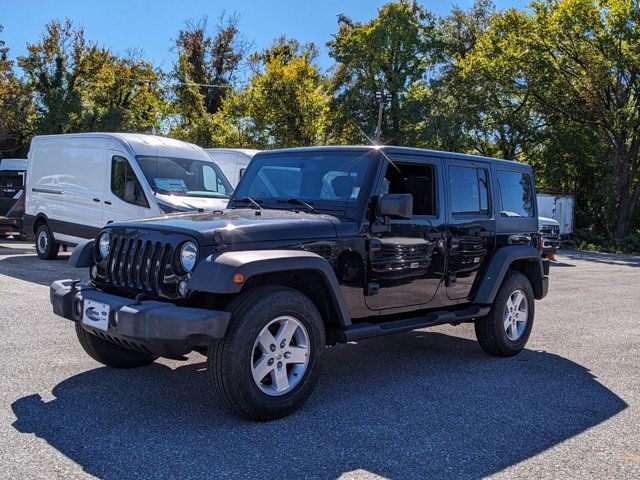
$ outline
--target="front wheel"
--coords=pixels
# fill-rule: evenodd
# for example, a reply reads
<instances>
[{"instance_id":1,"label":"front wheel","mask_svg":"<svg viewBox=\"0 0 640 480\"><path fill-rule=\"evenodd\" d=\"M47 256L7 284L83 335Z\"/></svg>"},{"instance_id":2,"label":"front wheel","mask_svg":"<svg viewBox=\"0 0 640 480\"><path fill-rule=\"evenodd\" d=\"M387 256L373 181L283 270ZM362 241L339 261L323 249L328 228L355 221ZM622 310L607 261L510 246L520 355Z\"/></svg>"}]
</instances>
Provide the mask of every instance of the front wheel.
<instances>
[{"instance_id":1,"label":"front wheel","mask_svg":"<svg viewBox=\"0 0 640 480\"><path fill-rule=\"evenodd\" d=\"M40 259L47 260L52 260L56 258L59 252L60 244L54 241L53 236L48 226L44 223L39 225L37 231L35 244L37 253Z\"/></svg>"},{"instance_id":2,"label":"front wheel","mask_svg":"<svg viewBox=\"0 0 640 480\"><path fill-rule=\"evenodd\" d=\"M208 371L217 397L232 410L248 418L262 421L285 417L299 408L311 394L318 379L320 358L325 345L325 334L322 319L314 304L303 294L291 288L276 286L261 286L243 293L228 306L233 316L226 337L210 347L208 358Z\"/></svg>"},{"instance_id":3,"label":"front wheel","mask_svg":"<svg viewBox=\"0 0 640 480\"><path fill-rule=\"evenodd\" d=\"M532 330L534 315L534 299L532 287L526 276L519 272L510 271L503 281L488 315L475 321L475 332L479 343L483 350L491 355L504 357L517 355L525 346Z\"/></svg>"}]
</instances>

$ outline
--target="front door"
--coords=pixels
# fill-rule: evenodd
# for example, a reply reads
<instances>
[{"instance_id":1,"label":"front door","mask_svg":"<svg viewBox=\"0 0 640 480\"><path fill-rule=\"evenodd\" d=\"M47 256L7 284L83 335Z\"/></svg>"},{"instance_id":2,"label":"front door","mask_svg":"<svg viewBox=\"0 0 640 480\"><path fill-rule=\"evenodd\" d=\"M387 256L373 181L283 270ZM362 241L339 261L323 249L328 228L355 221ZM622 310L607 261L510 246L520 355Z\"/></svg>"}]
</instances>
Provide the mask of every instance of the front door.
<instances>
[{"instance_id":1,"label":"front door","mask_svg":"<svg viewBox=\"0 0 640 480\"><path fill-rule=\"evenodd\" d=\"M460 300L468 297L478 274L486 264L494 247L495 218L492 211L492 199L490 194L491 172L489 163L478 161L473 162L447 159L445 161L448 183L448 214L449 234L446 284L448 299Z\"/></svg>"},{"instance_id":2,"label":"front door","mask_svg":"<svg viewBox=\"0 0 640 480\"><path fill-rule=\"evenodd\" d=\"M381 217L372 226L372 232L369 242L368 276L366 288L366 303L369 310L391 313L391 309L404 308L424 308L432 301L442 281L445 263L445 217L442 193L442 164L440 158L399 156L391 159L393 163L388 163L379 194L394 193L409 193L413 195L413 217L408 220L392 219L386 223Z\"/></svg>"},{"instance_id":3,"label":"front door","mask_svg":"<svg viewBox=\"0 0 640 480\"><path fill-rule=\"evenodd\" d=\"M151 211L140 182L136 174L124 153L111 150L109 154L109 158L107 162L107 185L105 189L104 204L102 216L102 225L112 222L140 218L149 215Z\"/></svg>"}]
</instances>

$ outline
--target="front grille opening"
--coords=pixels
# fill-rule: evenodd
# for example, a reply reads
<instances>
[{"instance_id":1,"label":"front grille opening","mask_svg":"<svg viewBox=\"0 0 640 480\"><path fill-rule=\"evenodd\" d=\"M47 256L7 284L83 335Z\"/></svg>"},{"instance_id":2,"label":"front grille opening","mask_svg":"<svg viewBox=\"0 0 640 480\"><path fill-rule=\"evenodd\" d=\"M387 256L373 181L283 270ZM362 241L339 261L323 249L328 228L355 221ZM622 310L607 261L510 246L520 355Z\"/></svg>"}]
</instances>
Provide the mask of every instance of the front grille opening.
<instances>
[{"instance_id":1,"label":"front grille opening","mask_svg":"<svg viewBox=\"0 0 640 480\"><path fill-rule=\"evenodd\" d=\"M147 293L153 296L167 296L172 297L177 294L176 287L177 283L180 279L173 264L176 246L181 242L155 241L140 238L135 234L127 233L119 235L115 232L111 232L112 239L110 253L105 262L104 282L106 285L128 290L134 290L140 293Z\"/></svg>"}]
</instances>

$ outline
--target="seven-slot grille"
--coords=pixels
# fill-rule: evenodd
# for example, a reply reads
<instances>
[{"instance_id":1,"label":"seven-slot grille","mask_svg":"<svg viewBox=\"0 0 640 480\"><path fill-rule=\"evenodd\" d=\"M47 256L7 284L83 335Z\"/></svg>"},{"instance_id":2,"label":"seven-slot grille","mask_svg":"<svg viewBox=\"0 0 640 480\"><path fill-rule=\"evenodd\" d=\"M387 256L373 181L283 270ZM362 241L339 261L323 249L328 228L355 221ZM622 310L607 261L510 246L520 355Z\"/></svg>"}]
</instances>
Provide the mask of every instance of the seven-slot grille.
<instances>
[{"instance_id":1,"label":"seven-slot grille","mask_svg":"<svg viewBox=\"0 0 640 480\"><path fill-rule=\"evenodd\" d=\"M132 236L116 236L111 232L110 252L106 262L105 282L112 285L140 290L156 294L162 293L166 269L170 266L174 249L171 243L143 239Z\"/></svg>"},{"instance_id":2,"label":"seven-slot grille","mask_svg":"<svg viewBox=\"0 0 640 480\"><path fill-rule=\"evenodd\" d=\"M409 261L425 260L430 254L430 246L426 244L409 245L393 244L386 244L382 246L381 258L386 260Z\"/></svg>"}]
</instances>

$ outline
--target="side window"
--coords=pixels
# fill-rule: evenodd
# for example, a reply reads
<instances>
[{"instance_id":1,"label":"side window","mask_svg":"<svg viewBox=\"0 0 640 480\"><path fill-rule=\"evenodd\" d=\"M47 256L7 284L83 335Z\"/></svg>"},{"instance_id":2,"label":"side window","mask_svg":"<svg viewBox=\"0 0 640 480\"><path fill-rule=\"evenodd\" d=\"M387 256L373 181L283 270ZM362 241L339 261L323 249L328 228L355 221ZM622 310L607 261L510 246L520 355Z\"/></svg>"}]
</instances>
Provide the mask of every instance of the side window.
<instances>
[{"instance_id":1,"label":"side window","mask_svg":"<svg viewBox=\"0 0 640 480\"><path fill-rule=\"evenodd\" d=\"M412 165L395 163L395 165L389 165L386 172L381 194L410 193L413 197L413 215L419 215L435 216L437 214L436 193L435 168L431 165Z\"/></svg>"},{"instance_id":2,"label":"side window","mask_svg":"<svg viewBox=\"0 0 640 480\"><path fill-rule=\"evenodd\" d=\"M487 170L483 168L454 166L450 166L449 171L450 192L451 204L451 214L455 216L487 216L489 212L488 177Z\"/></svg>"},{"instance_id":3,"label":"side window","mask_svg":"<svg viewBox=\"0 0 640 480\"><path fill-rule=\"evenodd\" d=\"M203 178L203 183L205 190L215 192L219 192L222 190L221 194L226 192L222 183L219 179L215 170L211 166L205 165L202 170Z\"/></svg>"},{"instance_id":4,"label":"side window","mask_svg":"<svg viewBox=\"0 0 640 480\"><path fill-rule=\"evenodd\" d=\"M533 193L533 187L530 175L520 172L502 170L498 170L497 177L502 203L502 207L500 213L502 217L523 217L530 218L535 216L535 201Z\"/></svg>"},{"instance_id":5,"label":"side window","mask_svg":"<svg viewBox=\"0 0 640 480\"><path fill-rule=\"evenodd\" d=\"M119 156L113 156L111 170L111 190L117 197L128 203L141 206L148 208L149 205L145 197L140 183L135 173L126 158Z\"/></svg>"}]
</instances>

